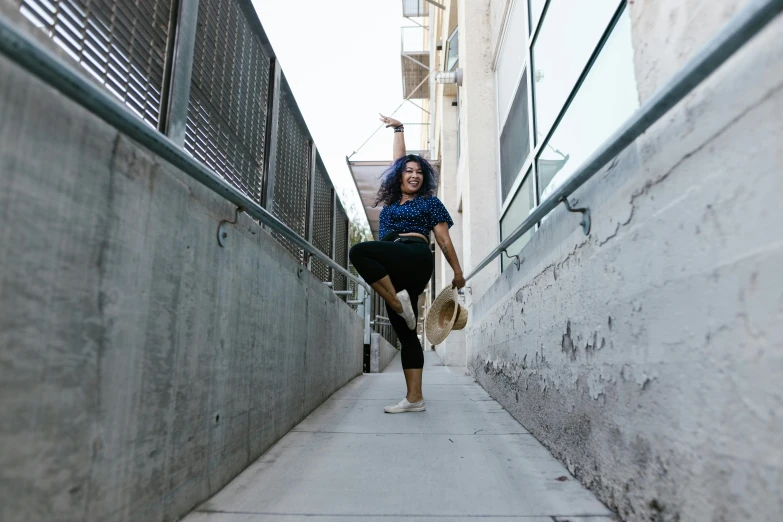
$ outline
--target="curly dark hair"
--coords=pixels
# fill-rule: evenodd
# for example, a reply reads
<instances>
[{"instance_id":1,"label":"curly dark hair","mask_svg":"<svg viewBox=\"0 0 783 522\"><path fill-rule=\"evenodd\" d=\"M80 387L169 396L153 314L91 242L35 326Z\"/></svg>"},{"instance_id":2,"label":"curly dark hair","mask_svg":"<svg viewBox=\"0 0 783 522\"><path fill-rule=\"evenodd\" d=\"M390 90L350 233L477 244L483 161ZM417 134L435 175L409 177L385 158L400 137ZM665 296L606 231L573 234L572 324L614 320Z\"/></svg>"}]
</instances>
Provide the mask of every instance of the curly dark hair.
<instances>
[{"instance_id":1,"label":"curly dark hair","mask_svg":"<svg viewBox=\"0 0 783 522\"><path fill-rule=\"evenodd\" d=\"M380 202L388 205L400 200L402 196L401 186L402 180L402 175L408 162L416 162L422 170L423 178L422 184L415 196L431 196L436 194L438 177L436 172L427 160L418 155L411 154L400 158L393 163L382 175L382 181L373 206L377 207Z\"/></svg>"}]
</instances>

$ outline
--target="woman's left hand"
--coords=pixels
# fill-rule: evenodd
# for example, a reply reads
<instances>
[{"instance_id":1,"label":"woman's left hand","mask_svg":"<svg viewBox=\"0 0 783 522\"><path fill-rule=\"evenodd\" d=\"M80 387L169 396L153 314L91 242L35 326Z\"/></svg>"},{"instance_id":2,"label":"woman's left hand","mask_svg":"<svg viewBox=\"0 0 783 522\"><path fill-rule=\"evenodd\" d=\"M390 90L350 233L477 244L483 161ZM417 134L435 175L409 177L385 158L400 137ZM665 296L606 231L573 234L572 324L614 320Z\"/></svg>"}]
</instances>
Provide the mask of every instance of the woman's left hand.
<instances>
[{"instance_id":1,"label":"woman's left hand","mask_svg":"<svg viewBox=\"0 0 783 522\"><path fill-rule=\"evenodd\" d=\"M463 288L466 284L466 282L462 273L458 273L460 274L455 274L455 275L452 282L452 286L458 289Z\"/></svg>"},{"instance_id":2,"label":"woman's left hand","mask_svg":"<svg viewBox=\"0 0 783 522\"><path fill-rule=\"evenodd\" d=\"M400 121L380 114L380 121L381 121L385 124L387 128L392 127L397 127L403 125Z\"/></svg>"}]
</instances>

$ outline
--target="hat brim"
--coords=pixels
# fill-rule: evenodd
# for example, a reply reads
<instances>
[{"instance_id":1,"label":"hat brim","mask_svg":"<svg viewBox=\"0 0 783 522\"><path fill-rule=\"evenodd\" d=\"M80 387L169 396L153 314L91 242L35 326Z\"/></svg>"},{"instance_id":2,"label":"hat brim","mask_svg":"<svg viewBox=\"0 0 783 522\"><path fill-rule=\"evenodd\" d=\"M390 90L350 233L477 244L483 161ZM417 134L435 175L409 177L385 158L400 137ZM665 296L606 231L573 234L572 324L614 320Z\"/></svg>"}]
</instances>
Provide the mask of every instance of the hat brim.
<instances>
[{"instance_id":1,"label":"hat brim","mask_svg":"<svg viewBox=\"0 0 783 522\"><path fill-rule=\"evenodd\" d=\"M425 319L425 331L426 337L432 345L437 345L442 343L453 329L462 329L454 327L458 320L463 323L461 327L464 328L467 318L467 310L459 305L456 290L451 287L446 287L436 298L431 307Z\"/></svg>"}]
</instances>

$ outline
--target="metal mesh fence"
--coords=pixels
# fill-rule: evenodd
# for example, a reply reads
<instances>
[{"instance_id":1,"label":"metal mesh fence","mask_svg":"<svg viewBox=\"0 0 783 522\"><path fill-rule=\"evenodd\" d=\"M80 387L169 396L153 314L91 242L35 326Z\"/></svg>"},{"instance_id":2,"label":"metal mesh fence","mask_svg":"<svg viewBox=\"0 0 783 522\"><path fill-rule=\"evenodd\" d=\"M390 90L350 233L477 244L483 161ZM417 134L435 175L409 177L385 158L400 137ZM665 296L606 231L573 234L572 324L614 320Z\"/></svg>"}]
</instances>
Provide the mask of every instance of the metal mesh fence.
<instances>
[{"instance_id":1,"label":"metal mesh fence","mask_svg":"<svg viewBox=\"0 0 783 522\"><path fill-rule=\"evenodd\" d=\"M331 255L332 245L333 211L333 189L324 166L319 156L315 166L315 173L313 187L313 220L312 241L314 246L327 255ZM311 269L313 273L322 281L330 281L330 269L326 264L317 259L313 259Z\"/></svg>"},{"instance_id":2,"label":"metal mesh fence","mask_svg":"<svg viewBox=\"0 0 783 522\"><path fill-rule=\"evenodd\" d=\"M349 222L345 211L339 205L336 212L335 239L335 255L334 260L343 267L347 267L349 242ZM343 274L335 273L334 286L334 290L347 290L347 279Z\"/></svg>"},{"instance_id":3,"label":"metal mesh fence","mask_svg":"<svg viewBox=\"0 0 783 522\"><path fill-rule=\"evenodd\" d=\"M236 1L200 0L199 5L199 22L196 37L185 142L185 149L258 203L262 203L264 158L270 62Z\"/></svg>"},{"instance_id":4,"label":"metal mesh fence","mask_svg":"<svg viewBox=\"0 0 783 522\"><path fill-rule=\"evenodd\" d=\"M310 138L287 82L283 77L280 90L280 104L278 130L277 159L274 187L273 210L274 214L298 234L302 236L306 236L310 158ZM300 262L304 262L304 252L281 236L275 236Z\"/></svg>"},{"instance_id":5,"label":"metal mesh fence","mask_svg":"<svg viewBox=\"0 0 783 522\"><path fill-rule=\"evenodd\" d=\"M149 125L158 129L168 129L173 121L185 122L184 149L259 204L264 206L267 189L272 195L270 211L302 237L308 237L308 222L312 211L312 243L324 253L336 252L335 260L345 268L349 240L348 219L342 208L334 209L334 190L323 162L317 158L312 186L310 180L313 142L284 75L280 80L276 143L267 138L269 123L273 121L271 97L275 94L271 79L274 55L249 2L242 0L199 0L197 16L188 0L18 0L19 10L85 69L85 75L103 85ZM176 87L171 71L183 66L192 70L187 111L174 109L181 86ZM194 39L193 62L186 62L174 51L187 39L183 34ZM265 170L267 147L276 148L275 175L267 178ZM303 251L281 236L275 236L301 264L306 260ZM333 276L325 263L313 259L312 270L324 282ZM335 279L335 289L347 290L347 277L340 275ZM182 22L197 19L197 25ZM313 206L309 208L311 189Z\"/></svg>"},{"instance_id":6,"label":"metal mesh fence","mask_svg":"<svg viewBox=\"0 0 783 522\"><path fill-rule=\"evenodd\" d=\"M114 0L22 0L20 11L37 26L46 31L50 37L96 79L121 100L144 121L157 128L159 123L166 56L169 39L169 24L173 0L137 0L133 2L125 2Z\"/></svg>"}]
</instances>

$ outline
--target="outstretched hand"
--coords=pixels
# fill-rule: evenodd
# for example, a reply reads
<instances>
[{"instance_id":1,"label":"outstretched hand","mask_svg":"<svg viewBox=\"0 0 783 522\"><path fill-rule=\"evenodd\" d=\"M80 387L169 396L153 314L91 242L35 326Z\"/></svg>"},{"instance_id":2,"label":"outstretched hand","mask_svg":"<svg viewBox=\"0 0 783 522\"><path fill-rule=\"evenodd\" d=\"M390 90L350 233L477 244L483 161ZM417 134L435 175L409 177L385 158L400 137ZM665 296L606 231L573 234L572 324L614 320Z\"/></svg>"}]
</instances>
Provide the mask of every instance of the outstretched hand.
<instances>
[{"instance_id":1,"label":"outstretched hand","mask_svg":"<svg viewBox=\"0 0 783 522\"><path fill-rule=\"evenodd\" d=\"M388 117L385 116L379 113L380 117L380 121L381 121L385 124L386 124L387 129L389 127L397 127L403 124L398 120Z\"/></svg>"}]
</instances>

